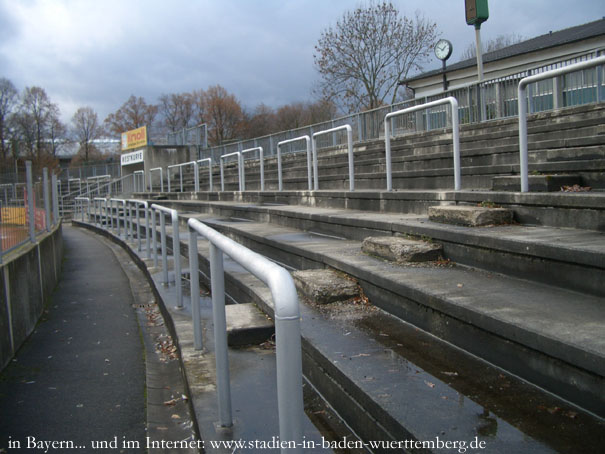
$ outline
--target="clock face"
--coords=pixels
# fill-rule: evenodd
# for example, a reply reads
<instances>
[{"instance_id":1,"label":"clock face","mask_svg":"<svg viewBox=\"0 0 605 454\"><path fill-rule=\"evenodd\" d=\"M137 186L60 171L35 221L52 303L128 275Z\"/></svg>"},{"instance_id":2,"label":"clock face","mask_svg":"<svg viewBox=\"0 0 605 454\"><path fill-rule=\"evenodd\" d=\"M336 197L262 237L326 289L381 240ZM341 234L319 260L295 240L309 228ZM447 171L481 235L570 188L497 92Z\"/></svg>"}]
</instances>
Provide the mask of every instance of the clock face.
<instances>
[{"instance_id":1,"label":"clock face","mask_svg":"<svg viewBox=\"0 0 605 454\"><path fill-rule=\"evenodd\" d=\"M437 42L434 52L437 58L442 60L446 60L451 54L453 49L451 44L448 40L442 39Z\"/></svg>"}]
</instances>

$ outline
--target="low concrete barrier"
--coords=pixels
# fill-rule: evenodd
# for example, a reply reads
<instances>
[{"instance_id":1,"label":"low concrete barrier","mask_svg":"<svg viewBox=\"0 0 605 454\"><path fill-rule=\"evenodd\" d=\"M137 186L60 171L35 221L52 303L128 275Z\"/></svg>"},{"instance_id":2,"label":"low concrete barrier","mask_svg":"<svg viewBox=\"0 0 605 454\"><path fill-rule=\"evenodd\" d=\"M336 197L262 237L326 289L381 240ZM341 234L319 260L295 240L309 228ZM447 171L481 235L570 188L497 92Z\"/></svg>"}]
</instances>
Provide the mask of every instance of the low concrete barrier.
<instances>
[{"instance_id":1,"label":"low concrete barrier","mask_svg":"<svg viewBox=\"0 0 605 454\"><path fill-rule=\"evenodd\" d=\"M50 233L40 236L38 242L24 245L12 256L7 256L4 263L0 267L0 370L4 368L34 329L43 311L45 303L56 285L60 275L63 250L62 228L60 222Z\"/></svg>"}]
</instances>

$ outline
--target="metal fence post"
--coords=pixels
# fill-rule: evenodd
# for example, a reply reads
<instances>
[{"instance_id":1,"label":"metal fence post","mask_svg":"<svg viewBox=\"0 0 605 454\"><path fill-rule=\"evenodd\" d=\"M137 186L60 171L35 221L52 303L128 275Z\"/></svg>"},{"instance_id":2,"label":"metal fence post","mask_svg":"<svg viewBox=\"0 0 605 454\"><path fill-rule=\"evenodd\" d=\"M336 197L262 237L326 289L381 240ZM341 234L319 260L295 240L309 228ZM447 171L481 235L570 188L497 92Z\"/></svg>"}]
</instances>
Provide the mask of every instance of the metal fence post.
<instances>
[{"instance_id":1,"label":"metal fence post","mask_svg":"<svg viewBox=\"0 0 605 454\"><path fill-rule=\"evenodd\" d=\"M194 346L195 350L201 350L203 347L202 332L200 312L199 289L199 263L197 245L198 233L194 230L189 228L189 257L190 279L190 288L193 324L194 340Z\"/></svg>"},{"instance_id":2,"label":"metal fence post","mask_svg":"<svg viewBox=\"0 0 605 454\"><path fill-rule=\"evenodd\" d=\"M136 208L135 209L136 224L137 224L136 228L137 234L137 245L138 249L137 249L140 253L141 249L141 239L140 228L139 207L139 203L135 203Z\"/></svg>"},{"instance_id":3,"label":"metal fence post","mask_svg":"<svg viewBox=\"0 0 605 454\"><path fill-rule=\"evenodd\" d=\"M51 181L52 181L52 189L53 211L53 225L57 225L59 220L59 207L58 188L58 184L57 175L53 173Z\"/></svg>"},{"instance_id":4,"label":"metal fence post","mask_svg":"<svg viewBox=\"0 0 605 454\"><path fill-rule=\"evenodd\" d=\"M45 166L43 169L43 194L45 211L46 227L46 231L50 233L51 227L51 208L49 191L48 184L48 170Z\"/></svg>"},{"instance_id":5,"label":"metal fence post","mask_svg":"<svg viewBox=\"0 0 605 454\"><path fill-rule=\"evenodd\" d=\"M29 231L30 241L35 244L35 210L33 185L32 166L32 161L26 161L26 180L28 200L29 227Z\"/></svg>"},{"instance_id":6,"label":"metal fence post","mask_svg":"<svg viewBox=\"0 0 605 454\"><path fill-rule=\"evenodd\" d=\"M232 427L231 401L229 367L227 353L226 317L225 312L224 266L223 265L223 252L210 242L211 293L212 297L213 315L215 346L216 369L217 377L217 388L219 415L221 427Z\"/></svg>"},{"instance_id":7,"label":"metal fence post","mask_svg":"<svg viewBox=\"0 0 605 454\"><path fill-rule=\"evenodd\" d=\"M151 216L151 222L152 220L151 226L152 232L151 230L152 238L152 245L154 253L153 260L154 267L157 268L158 266L158 260L157 243L156 220L156 211L150 208Z\"/></svg>"},{"instance_id":8,"label":"metal fence post","mask_svg":"<svg viewBox=\"0 0 605 454\"><path fill-rule=\"evenodd\" d=\"M167 253L166 248L166 239L165 220L163 212L159 211L158 214L160 221L161 239L162 261L163 272L164 284L167 285L169 284L168 269Z\"/></svg>"},{"instance_id":9,"label":"metal fence post","mask_svg":"<svg viewBox=\"0 0 605 454\"><path fill-rule=\"evenodd\" d=\"M151 255L150 236L150 232L149 215L149 211L147 202L143 202L145 203L143 205L145 213L146 235L146 241L147 259L151 259Z\"/></svg>"},{"instance_id":10,"label":"metal fence post","mask_svg":"<svg viewBox=\"0 0 605 454\"><path fill-rule=\"evenodd\" d=\"M175 282L177 302L177 307L182 309L183 305L181 278L181 276L180 243L179 226L178 215L175 209L171 211L173 234L173 254L174 262Z\"/></svg>"}]
</instances>

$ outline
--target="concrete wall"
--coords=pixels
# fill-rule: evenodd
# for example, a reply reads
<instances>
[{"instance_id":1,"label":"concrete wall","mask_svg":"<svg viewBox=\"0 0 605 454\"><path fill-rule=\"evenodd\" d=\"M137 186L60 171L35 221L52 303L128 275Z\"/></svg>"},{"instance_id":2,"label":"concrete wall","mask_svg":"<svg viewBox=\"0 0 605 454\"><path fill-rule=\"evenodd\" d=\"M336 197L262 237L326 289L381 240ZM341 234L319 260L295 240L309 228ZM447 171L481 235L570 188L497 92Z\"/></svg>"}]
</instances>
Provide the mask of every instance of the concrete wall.
<instances>
[{"instance_id":1,"label":"concrete wall","mask_svg":"<svg viewBox=\"0 0 605 454\"><path fill-rule=\"evenodd\" d=\"M8 363L22 344L33 331L43 311L46 300L52 292L58 281L60 275L63 250L62 230L60 223L51 232L40 237L37 243L24 245L18 254L5 260L0 267L0 371Z\"/></svg>"}]
</instances>

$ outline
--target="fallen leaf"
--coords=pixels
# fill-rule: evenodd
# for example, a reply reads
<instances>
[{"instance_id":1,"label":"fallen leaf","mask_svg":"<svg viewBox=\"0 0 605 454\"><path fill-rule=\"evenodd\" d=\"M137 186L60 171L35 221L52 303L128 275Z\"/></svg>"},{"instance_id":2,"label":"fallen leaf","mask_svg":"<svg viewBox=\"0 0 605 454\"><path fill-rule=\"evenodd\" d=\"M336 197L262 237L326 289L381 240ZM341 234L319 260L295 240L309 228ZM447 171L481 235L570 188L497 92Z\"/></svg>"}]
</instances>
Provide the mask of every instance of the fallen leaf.
<instances>
[{"instance_id":1,"label":"fallen leaf","mask_svg":"<svg viewBox=\"0 0 605 454\"><path fill-rule=\"evenodd\" d=\"M441 372L445 375L450 376L458 376L458 373L456 372Z\"/></svg>"},{"instance_id":2,"label":"fallen leaf","mask_svg":"<svg viewBox=\"0 0 605 454\"><path fill-rule=\"evenodd\" d=\"M435 387L435 384L432 383L425 380L424 382L428 387L433 388Z\"/></svg>"}]
</instances>

